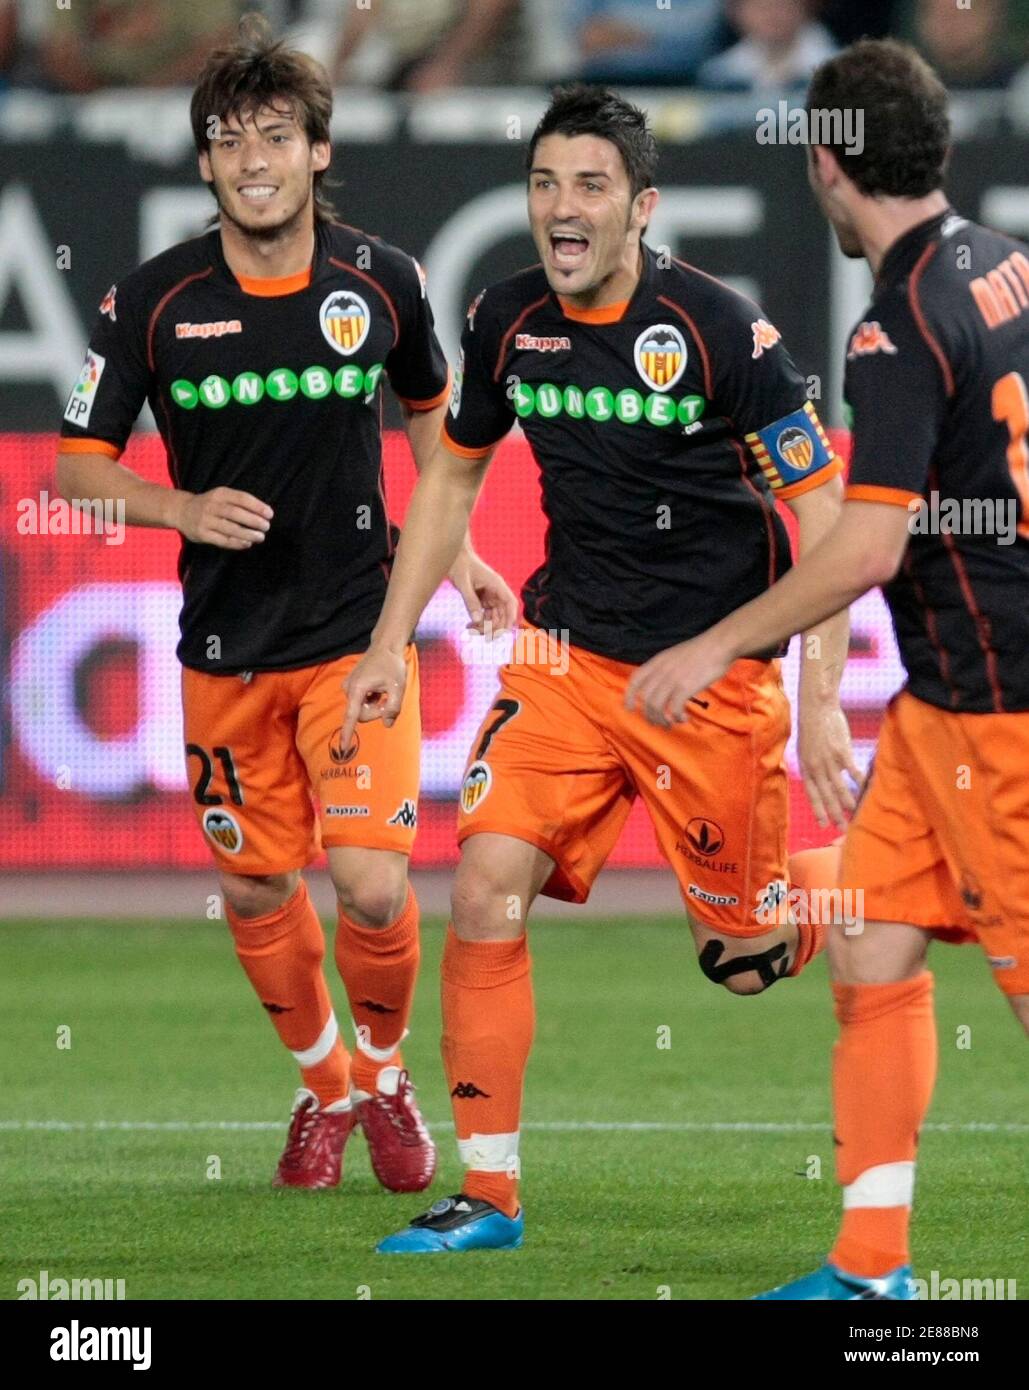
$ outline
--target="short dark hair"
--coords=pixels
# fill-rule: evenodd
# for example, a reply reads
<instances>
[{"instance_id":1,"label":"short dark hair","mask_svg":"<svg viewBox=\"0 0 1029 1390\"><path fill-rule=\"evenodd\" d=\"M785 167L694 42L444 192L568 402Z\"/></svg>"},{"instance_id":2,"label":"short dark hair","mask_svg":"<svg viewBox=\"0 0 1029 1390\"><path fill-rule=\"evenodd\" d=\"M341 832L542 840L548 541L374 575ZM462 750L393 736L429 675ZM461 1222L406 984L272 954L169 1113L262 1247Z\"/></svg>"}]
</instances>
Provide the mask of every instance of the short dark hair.
<instances>
[{"instance_id":1,"label":"short dark hair","mask_svg":"<svg viewBox=\"0 0 1029 1390\"><path fill-rule=\"evenodd\" d=\"M236 44L211 51L191 98L190 113L193 135L198 153L210 150L210 117L223 121L253 116L261 107L288 104L310 143L329 141L333 100L331 84L324 68L312 58L275 38L266 19L256 12L242 16ZM313 177L315 216L323 221L335 220L336 212L319 187L326 171L317 171Z\"/></svg>"},{"instance_id":2,"label":"short dark hair","mask_svg":"<svg viewBox=\"0 0 1029 1390\"><path fill-rule=\"evenodd\" d=\"M862 110L864 123L863 150L853 154L846 145L827 145L862 194L920 198L942 187L950 142L947 91L934 70L910 45L894 40L861 39L821 65L813 75L807 98L807 111Z\"/></svg>"},{"instance_id":3,"label":"short dark hair","mask_svg":"<svg viewBox=\"0 0 1029 1390\"><path fill-rule=\"evenodd\" d=\"M633 198L653 184L658 155L656 143L645 113L607 88L576 83L554 89L550 105L536 127L529 144L526 167L530 171L534 164L536 147L541 139L554 133L568 136L593 135L610 141L618 149L627 172Z\"/></svg>"}]
</instances>

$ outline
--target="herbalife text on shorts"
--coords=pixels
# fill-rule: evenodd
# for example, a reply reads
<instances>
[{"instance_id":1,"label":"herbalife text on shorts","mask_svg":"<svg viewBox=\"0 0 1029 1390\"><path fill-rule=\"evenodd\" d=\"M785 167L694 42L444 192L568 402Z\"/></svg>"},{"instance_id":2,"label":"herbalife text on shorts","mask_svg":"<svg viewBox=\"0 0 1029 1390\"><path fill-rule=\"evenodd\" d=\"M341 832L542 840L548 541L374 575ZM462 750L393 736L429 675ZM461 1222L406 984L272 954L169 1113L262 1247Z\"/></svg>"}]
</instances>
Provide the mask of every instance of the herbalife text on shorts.
<instances>
[{"instance_id":1,"label":"herbalife text on shorts","mask_svg":"<svg viewBox=\"0 0 1029 1390\"><path fill-rule=\"evenodd\" d=\"M822 145L843 149L846 155L859 156L864 150L864 112L862 108L831 109L791 107L786 99L781 99L775 108L765 107L758 109L755 114L757 124L756 139L759 144Z\"/></svg>"},{"instance_id":2,"label":"herbalife text on shorts","mask_svg":"<svg viewBox=\"0 0 1029 1390\"><path fill-rule=\"evenodd\" d=\"M1018 502L1014 499L940 497L939 491L931 491L927 497L914 498L907 504L909 513L908 531L912 534L946 534L995 536L998 544L1009 545L1014 543L1018 529Z\"/></svg>"},{"instance_id":3,"label":"herbalife text on shorts","mask_svg":"<svg viewBox=\"0 0 1029 1390\"><path fill-rule=\"evenodd\" d=\"M88 499L53 497L43 490L37 498L22 498L18 500L16 530L19 535L58 536L100 535L106 545L119 546L125 541L125 499L97 498Z\"/></svg>"}]
</instances>

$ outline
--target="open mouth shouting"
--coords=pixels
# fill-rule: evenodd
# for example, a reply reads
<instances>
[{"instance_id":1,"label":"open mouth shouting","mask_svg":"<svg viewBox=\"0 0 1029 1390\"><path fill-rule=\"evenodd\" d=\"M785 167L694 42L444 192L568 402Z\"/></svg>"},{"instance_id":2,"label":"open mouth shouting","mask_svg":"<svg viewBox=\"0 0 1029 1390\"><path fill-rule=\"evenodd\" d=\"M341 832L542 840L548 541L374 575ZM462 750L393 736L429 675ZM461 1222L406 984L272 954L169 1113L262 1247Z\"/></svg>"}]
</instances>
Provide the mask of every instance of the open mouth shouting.
<instances>
[{"instance_id":1,"label":"open mouth shouting","mask_svg":"<svg viewBox=\"0 0 1029 1390\"><path fill-rule=\"evenodd\" d=\"M590 246L589 238L578 230L558 229L551 232L549 240L551 261L555 268L565 271L574 271L585 264Z\"/></svg>"}]
</instances>

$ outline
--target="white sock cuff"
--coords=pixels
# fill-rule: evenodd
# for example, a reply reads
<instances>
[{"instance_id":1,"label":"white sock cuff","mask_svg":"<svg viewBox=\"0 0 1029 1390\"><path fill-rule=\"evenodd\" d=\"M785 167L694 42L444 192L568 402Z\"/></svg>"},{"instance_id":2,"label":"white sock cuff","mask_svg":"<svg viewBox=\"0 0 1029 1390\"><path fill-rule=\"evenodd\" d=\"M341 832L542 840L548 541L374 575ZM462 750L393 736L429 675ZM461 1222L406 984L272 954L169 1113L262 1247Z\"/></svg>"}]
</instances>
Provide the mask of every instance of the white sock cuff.
<instances>
[{"instance_id":1,"label":"white sock cuff","mask_svg":"<svg viewBox=\"0 0 1029 1390\"><path fill-rule=\"evenodd\" d=\"M519 1132L492 1134L486 1135L473 1133L469 1139L458 1139L459 1156L464 1167L480 1172L505 1173L513 1177L517 1175L519 1167L518 1151L519 1143Z\"/></svg>"},{"instance_id":2,"label":"white sock cuff","mask_svg":"<svg viewBox=\"0 0 1029 1390\"><path fill-rule=\"evenodd\" d=\"M843 1209L911 1206L913 1201L915 1170L915 1164L912 1160L878 1165L863 1171L854 1182L844 1187L843 1196Z\"/></svg>"},{"instance_id":3,"label":"white sock cuff","mask_svg":"<svg viewBox=\"0 0 1029 1390\"><path fill-rule=\"evenodd\" d=\"M334 1012L330 1012L328 1019L321 1033L315 1043L308 1049L292 1052L293 1057L301 1067L311 1067L325 1060L332 1050L339 1036L338 1024Z\"/></svg>"},{"instance_id":4,"label":"white sock cuff","mask_svg":"<svg viewBox=\"0 0 1029 1390\"><path fill-rule=\"evenodd\" d=\"M374 1061L382 1063L387 1062L401 1045L409 1034L409 1030L405 1029L398 1040L390 1046L385 1048L376 1048L369 1040L369 1030L367 1026L358 1025L356 1020L351 1019L355 1032L357 1049L364 1055Z\"/></svg>"}]
</instances>

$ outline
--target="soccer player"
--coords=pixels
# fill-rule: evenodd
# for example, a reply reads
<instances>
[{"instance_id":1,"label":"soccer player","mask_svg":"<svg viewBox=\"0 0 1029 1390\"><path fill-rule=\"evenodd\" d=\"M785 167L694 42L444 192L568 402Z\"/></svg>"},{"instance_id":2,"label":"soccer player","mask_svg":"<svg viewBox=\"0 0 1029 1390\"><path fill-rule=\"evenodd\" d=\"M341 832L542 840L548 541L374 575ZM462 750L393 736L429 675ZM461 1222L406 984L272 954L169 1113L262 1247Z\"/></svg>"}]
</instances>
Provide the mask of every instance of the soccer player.
<instances>
[{"instance_id":1,"label":"soccer player","mask_svg":"<svg viewBox=\"0 0 1029 1390\"><path fill-rule=\"evenodd\" d=\"M345 678L365 648L382 602L395 545L382 486L380 384L384 374L407 409L407 433L418 466L438 435L451 375L436 338L420 269L408 255L337 220L319 187L330 161L331 88L322 68L274 40L263 20L244 21L237 46L212 53L192 97L191 113L200 169L218 204L217 226L143 264L108 291L64 416L58 477L63 496L120 498L129 523L181 532L181 665L186 755L195 813L216 862L237 954L275 1030L298 1064L302 1080L276 1184L319 1189L339 1183L344 1143L358 1120L366 1133L376 1176L391 1191L421 1190L431 1181L436 1158L399 1050L408 1020L419 960L418 906L406 879L420 786L416 652L406 639L403 657L415 694L389 736L379 726L342 740ZM324 845L339 901L335 952L357 1031L353 1058L341 1039L322 968L324 935L300 874ZM450 574L480 622L513 620L517 600L472 552L466 538ZM166 447L172 487L145 482L117 463L144 400L149 401Z\"/></svg>"},{"instance_id":2,"label":"soccer player","mask_svg":"<svg viewBox=\"0 0 1029 1390\"><path fill-rule=\"evenodd\" d=\"M641 111L604 89L575 87L558 92L529 144L528 210L541 263L487 289L472 305L463 339L463 365L441 442L416 487L386 602L368 653L350 677L348 718L404 719L404 637L451 564L495 445L520 420L538 461L549 528L546 559L522 590L527 621L472 749L461 795L459 834L462 851L443 966L443 1054L466 1176L462 1190L379 1248L389 1252L518 1245L524 1228L518 1198L518 1135L523 1079L535 1021L524 920L537 893L583 902L639 795L677 876L704 974L737 994L755 994L801 969L821 946L818 924L781 921L787 874L787 776L783 759L790 718L771 641L696 700L691 725L657 732L622 708L626 684L637 665L767 588L790 564L789 543L774 500L783 497L798 516L802 552L829 530L840 508L840 468L778 333L754 304L699 270L643 244L641 237L656 205L654 140ZM818 810L842 823L853 800L842 771L855 770L837 692L848 640L845 616L812 633L802 678L801 743L805 774Z\"/></svg>"},{"instance_id":3,"label":"soccer player","mask_svg":"<svg viewBox=\"0 0 1029 1390\"><path fill-rule=\"evenodd\" d=\"M853 417L853 458L842 516L830 534L779 583L701 636L652 660L632 680L627 698L661 726L680 719L690 700L739 658L842 610L875 585L883 585L908 679L887 710L868 787L845 839L838 885L864 894L864 931L830 930L829 957L840 1034L833 1060L836 1155L844 1209L840 1236L821 1270L759 1297L808 1300L911 1299L908 1234L918 1136L933 1090L937 1059L928 943L935 937L953 942L979 941L1019 1020L1029 1025L1029 247L967 221L950 207L942 187L949 140L946 91L915 51L895 42L862 41L826 63L813 77L809 109L864 111L864 152L820 145L809 149L809 180L846 256L865 257L875 277L872 303L850 339L844 387Z\"/></svg>"}]
</instances>

